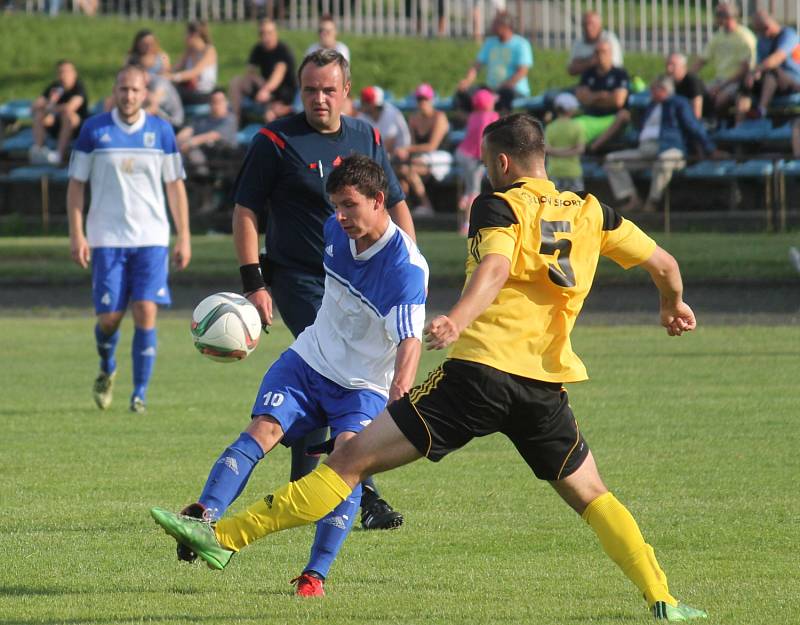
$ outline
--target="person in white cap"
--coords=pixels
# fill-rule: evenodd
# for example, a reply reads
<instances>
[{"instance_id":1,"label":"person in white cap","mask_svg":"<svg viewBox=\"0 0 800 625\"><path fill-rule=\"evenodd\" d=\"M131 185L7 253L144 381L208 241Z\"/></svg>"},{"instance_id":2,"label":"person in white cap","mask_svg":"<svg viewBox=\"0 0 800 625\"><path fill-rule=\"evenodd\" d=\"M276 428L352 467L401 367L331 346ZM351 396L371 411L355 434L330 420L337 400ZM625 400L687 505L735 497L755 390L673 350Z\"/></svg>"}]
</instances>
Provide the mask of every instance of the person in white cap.
<instances>
[{"instance_id":1,"label":"person in white cap","mask_svg":"<svg viewBox=\"0 0 800 625\"><path fill-rule=\"evenodd\" d=\"M586 141L586 133L583 125L573 119L579 107L579 102L573 94L564 91L556 97L554 103L557 118L546 127L545 134L547 157L547 171L556 188L562 191L584 192L583 173L580 158L585 151Z\"/></svg>"},{"instance_id":2,"label":"person in white cap","mask_svg":"<svg viewBox=\"0 0 800 625\"><path fill-rule=\"evenodd\" d=\"M367 122L381 134L384 147L388 155L393 156L396 148L405 148L411 144L411 137L407 122L402 112L391 102L386 101L384 90L378 86L369 86L362 89L360 96L360 112L357 117Z\"/></svg>"}]
</instances>

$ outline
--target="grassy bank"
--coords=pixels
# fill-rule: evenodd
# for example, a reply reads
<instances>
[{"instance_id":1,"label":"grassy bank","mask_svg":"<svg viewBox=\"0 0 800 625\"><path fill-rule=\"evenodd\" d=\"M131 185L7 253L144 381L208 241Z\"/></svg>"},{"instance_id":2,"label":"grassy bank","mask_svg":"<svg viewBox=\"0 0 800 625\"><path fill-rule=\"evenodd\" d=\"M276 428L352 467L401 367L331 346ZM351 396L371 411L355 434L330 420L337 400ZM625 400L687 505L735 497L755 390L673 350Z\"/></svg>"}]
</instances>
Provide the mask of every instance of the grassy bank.
<instances>
[{"instance_id":1,"label":"grassy bank","mask_svg":"<svg viewBox=\"0 0 800 625\"><path fill-rule=\"evenodd\" d=\"M93 102L105 96L110 90L114 72L124 60L134 34L140 28L153 29L174 62L178 60L183 46L184 25L174 23L65 15L54 18L9 14L0 16L0 101L38 96L54 73L54 63L59 58L75 59ZM353 86L357 90L366 85L378 84L398 95L409 93L419 82L428 81L441 93L450 93L475 57L478 47L472 40L353 36L343 33L341 38L351 49L354 74ZM212 35L219 54L219 82L226 86L234 75L242 72L250 48L257 38L254 23L213 23ZM535 63L530 75L533 91L537 93L549 88L572 84L576 81L565 73L567 52L535 49ZM630 53L625 56L628 71L648 79L663 70L663 57ZM310 43L316 39L316 33L283 31L281 35L299 58Z\"/></svg>"}]
</instances>

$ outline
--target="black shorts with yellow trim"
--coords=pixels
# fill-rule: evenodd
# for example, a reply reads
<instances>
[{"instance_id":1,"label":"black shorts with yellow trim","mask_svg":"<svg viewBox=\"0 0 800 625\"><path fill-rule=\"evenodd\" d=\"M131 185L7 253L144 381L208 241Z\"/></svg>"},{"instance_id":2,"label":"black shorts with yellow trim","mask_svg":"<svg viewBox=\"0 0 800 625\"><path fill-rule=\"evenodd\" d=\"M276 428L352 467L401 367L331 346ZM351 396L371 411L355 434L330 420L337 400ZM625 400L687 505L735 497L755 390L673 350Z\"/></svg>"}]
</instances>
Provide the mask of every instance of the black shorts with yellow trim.
<instances>
[{"instance_id":1,"label":"black shorts with yellow trim","mask_svg":"<svg viewBox=\"0 0 800 625\"><path fill-rule=\"evenodd\" d=\"M388 407L389 413L401 431L422 455L435 462L465 445L474 438L500 432L507 436L539 479L552 481L565 478L579 468L589 452L589 448L579 429L568 402L567 391L558 383L548 383L507 373L479 363L451 359L430 373L425 382L415 387L405 396Z\"/></svg>"}]
</instances>

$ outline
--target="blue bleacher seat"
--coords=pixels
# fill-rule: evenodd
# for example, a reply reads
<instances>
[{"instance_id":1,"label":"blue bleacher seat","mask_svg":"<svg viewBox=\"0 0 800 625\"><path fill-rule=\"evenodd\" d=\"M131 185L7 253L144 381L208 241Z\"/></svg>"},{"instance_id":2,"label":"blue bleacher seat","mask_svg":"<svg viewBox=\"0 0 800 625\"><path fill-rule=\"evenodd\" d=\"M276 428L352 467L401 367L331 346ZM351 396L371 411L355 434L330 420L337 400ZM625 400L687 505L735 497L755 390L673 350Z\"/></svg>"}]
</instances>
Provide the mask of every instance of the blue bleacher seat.
<instances>
[{"instance_id":1,"label":"blue bleacher seat","mask_svg":"<svg viewBox=\"0 0 800 625\"><path fill-rule=\"evenodd\" d=\"M533 113L542 113L546 110L547 104L547 100L545 94L540 95L514 98L512 102L512 109L521 109Z\"/></svg>"},{"instance_id":2,"label":"blue bleacher seat","mask_svg":"<svg viewBox=\"0 0 800 625\"><path fill-rule=\"evenodd\" d=\"M712 137L715 141L743 143L744 142L759 142L765 140L772 129L772 122L768 119L758 119L756 120L745 120L740 124L731 128L727 128L717 131Z\"/></svg>"},{"instance_id":3,"label":"blue bleacher seat","mask_svg":"<svg viewBox=\"0 0 800 625\"><path fill-rule=\"evenodd\" d=\"M399 109L404 112L410 112L416 110L417 106L416 98L413 93L409 94L404 98L395 100L390 98L385 91L385 99L388 101L392 101L395 106Z\"/></svg>"},{"instance_id":4,"label":"blue bleacher seat","mask_svg":"<svg viewBox=\"0 0 800 625\"><path fill-rule=\"evenodd\" d=\"M12 100L0 105L0 121L5 122L14 122L20 120L30 120L32 117L32 100Z\"/></svg>"},{"instance_id":5,"label":"blue bleacher seat","mask_svg":"<svg viewBox=\"0 0 800 625\"><path fill-rule=\"evenodd\" d=\"M450 130L446 138L446 143L450 145L455 146L459 145L464 139L466 135L466 129L456 129L454 130Z\"/></svg>"},{"instance_id":6,"label":"blue bleacher seat","mask_svg":"<svg viewBox=\"0 0 800 625\"><path fill-rule=\"evenodd\" d=\"M449 111L453 109L453 96L446 96L444 97L436 97L435 102L435 109L443 111Z\"/></svg>"},{"instance_id":7,"label":"blue bleacher seat","mask_svg":"<svg viewBox=\"0 0 800 625\"><path fill-rule=\"evenodd\" d=\"M601 163L595 160L586 159L581 161L583 172L583 176L584 180L601 180L606 179L607 175Z\"/></svg>"},{"instance_id":8,"label":"blue bleacher seat","mask_svg":"<svg viewBox=\"0 0 800 625\"><path fill-rule=\"evenodd\" d=\"M681 171L680 175L684 177L693 178L723 178L728 176L730 172L736 164L734 160L708 160L699 162L686 168Z\"/></svg>"},{"instance_id":9,"label":"blue bleacher seat","mask_svg":"<svg viewBox=\"0 0 800 625\"><path fill-rule=\"evenodd\" d=\"M23 129L11 136L3 140L0 144L0 151L5 152L27 152L33 144L33 130L29 127Z\"/></svg>"},{"instance_id":10,"label":"blue bleacher seat","mask_svg":"<svg viewBox=\"0 0 800 625\"><path fill-rule=\"evenodd\" d=\"M785 176L790 177L796 177L800 176L800 160L793 159L795 160L782 160L777 163L777 171Z\"/></svg>"},{"instance_id":11,"label":"blue bleacher seat","mask_svg":"<svg viewBox=\"0 0 800 625\"><path fill-rule=\"evenodd\" d=\"M775 97L770 104L770 109L795 109L800 108L800 93L793 93L788 95Z\"/></svg>"},{"instance_id":12,"label":"blue bleacher seat","mask_svg":"<svg viewBox=\"0 0 800 625\"><path fill-rule=\"evenodd\" d=\"M243 128L238 131L237 136L237 141L238 145L243 146L249 145L253 138L258 132L262 126L261 124L249 124Z\"/></svg>"},{"instance_id":13,"label":"blue bleacher seat","mask_svg":"<svg viewBox=\"0 0 800 625\"><path fill-rule=\"evenodd\" d=\"M38 182L43 176L47 176L53 182L68 182L68 169L49 165L31 165L11 169L2 179L11 182Z\"/></svg>"},{"instance_id":14,"label":"blue bleacher seat","mask_svg":"<svg viewBox=\"0 0 800 625\"><path fill-rule=\"evenodd\" d=\"M728 175L738 178L764 178L773 174L774 170L774 165L773 161L764 159L753 159L735 165L729 172Z\"/></svg>"},{"instance_id":15,"label":"blue bleacher seat","mask_svg":"<svg viewBox=\"0 0 800 625\"><path fill-rule=\"evenodd\" d=\"M649 104L651 99L649 89L644 91L630 94L627 103L629 108L642 110L646 109Z\"/></svg>"},{"instance_id":16,"label":"blue bleacher seat","mask_svg":"<svg viewBox=\"0 0 800 625\"><path fill-rule=\"evenodd\" d=\"M766 140L773 142L786 142L791 141L792 131L792 126L791 122L770 130L767 134Z\"/></svg>"}]
</instances>

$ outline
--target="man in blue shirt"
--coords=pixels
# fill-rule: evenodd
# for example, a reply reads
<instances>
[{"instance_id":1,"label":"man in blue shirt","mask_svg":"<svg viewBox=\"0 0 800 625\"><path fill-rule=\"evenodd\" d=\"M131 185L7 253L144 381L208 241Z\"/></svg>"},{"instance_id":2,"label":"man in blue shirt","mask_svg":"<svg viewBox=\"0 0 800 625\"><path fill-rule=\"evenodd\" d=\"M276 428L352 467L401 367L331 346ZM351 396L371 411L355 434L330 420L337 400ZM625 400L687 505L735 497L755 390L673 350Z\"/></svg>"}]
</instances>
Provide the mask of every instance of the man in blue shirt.
<instances>
[{"instance_id":1,"label":"man in blue shirt","mask_svg":"<svg viewBox=\"0 0 800 625\"><path fill-rule=\"evenodd\" d=\"M254 137L236 182L233 234L245 295L258 309L264 323L272 324L274 299L284 321L295 337L313 322L321 304L324 288L323 251L323 225L334 211L325 189L328 175L347 156L356 153L368 156L384 168L388 181L387 206L393 221L413 239L414 227L404 196L384 150L380 134L365 122L341 115L350 87L349 63L337 51L324 49L308 55L298 68L304 112L268 124ZM371 480L365 486L362 498L362 525L369 530L398 527L403 517L380 498ZM306 448L324 442L324 432L315 438L308 438L293 445L291 480L297 479L314 469L317 461L306 454ZM259 270L259 223L265 226L265 261Z\"/></svg>"},{"instance_id":2,"label":"man in blue shirt","mask_svg":"<svg viewBox=\"0 0 800 625\"><path fill-rule=\"evenodd\" d=\"M464 93L474 82L482 68L486 67L486 85L499 95L497 110L503 112L511 111L514 97L526 97L531 93L527 75L533 64L533 54L531 45L525 38L514 33L511 16L506 12L498 12L492 24L493 36L487 39L478 53L476 60L458 86L459 93Z\"/></svg>"},{"instance_id":3,"label":"man in blue shirt","mask_svg":"<svg viewBox=\"0 0 800 625\"><path fill-rule=\"evenodd\" d=\"M795 29L787 26L783 27L762 8L754 13L752 21L753 29L758 36L756 51L756 65L743 80L744 89L737 101L737 124L746 117L755 118L765 117L768 107L774 96L788 94L800 91L800 39ZM752 107L754 97L758 102L757 107Z\"/></svg>"},{"instance_id":4,"label":"man in blue shirt","mask_svg":"<svg viewBox=\"0 0 800 625\"><path fill-rule=\"evenodd\" d=\"M655 211L674 172L684 167L689 143L693 142L701 146L708 155L716 150L703 125L695 116L687 98L673 94L675 90L674 81L665 75L655 79L651 85L651 102L643 116L643 126L639 133L639 142L636 148L611 152L606 155L604 167L608 175L608 180L616 200L627 200L626 204L620 207L622 212L632 212L643 207L636 190L629 172L652 168L650 191L643 208L646 213Z\"/></svg>"}]
</instances>

